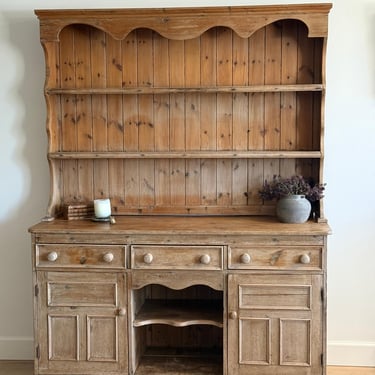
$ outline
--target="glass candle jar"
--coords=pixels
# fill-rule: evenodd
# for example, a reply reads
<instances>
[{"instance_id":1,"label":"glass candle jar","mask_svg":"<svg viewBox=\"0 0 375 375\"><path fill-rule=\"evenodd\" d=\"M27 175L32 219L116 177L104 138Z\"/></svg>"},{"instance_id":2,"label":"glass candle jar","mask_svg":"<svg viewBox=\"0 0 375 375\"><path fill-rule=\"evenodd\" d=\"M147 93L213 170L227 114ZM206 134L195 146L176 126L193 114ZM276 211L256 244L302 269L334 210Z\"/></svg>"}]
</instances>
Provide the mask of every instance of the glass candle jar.
<instances>
[{"instance_id":1,"label":"glass candle jar","mask_svg":"<svg viewBox=\"0 0 375 375\"><path fill-rule=\"evenodd\" d=\"M107 217L111 216L111 206L110 199L106 198L108 199L98 199L94 200L94 207L95 217L98 218L109 218Z\"/></svg>"}]
</instances>

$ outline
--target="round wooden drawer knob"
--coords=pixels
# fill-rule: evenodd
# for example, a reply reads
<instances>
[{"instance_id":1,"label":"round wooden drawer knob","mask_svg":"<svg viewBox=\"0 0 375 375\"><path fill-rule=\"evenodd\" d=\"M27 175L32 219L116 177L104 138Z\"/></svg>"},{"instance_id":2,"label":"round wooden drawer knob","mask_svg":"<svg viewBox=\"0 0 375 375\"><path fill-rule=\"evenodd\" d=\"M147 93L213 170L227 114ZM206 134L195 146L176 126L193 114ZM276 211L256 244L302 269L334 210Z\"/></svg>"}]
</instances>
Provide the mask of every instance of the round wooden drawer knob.
<instances>
[{"instance_id":1,"label":"round wooden drawer knob","mask_svg":"<svg viewBox=\"0 0 375 375\"><path fill-rule=\"evenodd\" d=\"M235 311L233 311L229 313L229 317L232 321L233 320L237 319L237 312Z\"/></svg>"},{"instance_id":2,"label":"round wooden drawer knob","mask_svg":"<svg viewBox=\"0 0 375 375\"><path fill-rule=\"evenodd\" d=\"M110 252L106 253L103 256L103 260L107 263L111 263L113 261L114 257L114 255Z\"/></svg>"},{"instance_id":3,"label":"round wooden drawer knob","mask_svg":"<svg viewBox=\"0 0 375 375\"><path fill-rule=\"evenodd\" d=\"M244 264L249 264L251 261L251 256L247 253L243 253L245 254L242 254L240 258L240 262Z\"/></svg>"},{"instance_id":4,"label":"round wooden drawer knob","mask_svg":"<svg viewBox=\"0 0 375 375\"><path fill-rule=\"evenodd\" d=\"M308 254L304 254L300 256L300 263L305 264L310 264L311 260L310 256Z\"/></svg>"},{"instance_id":5,"label":"round wooden drawer knob","mask_svg":"<svg viewBox=\"0 0 375 375\"><path fill-rule=\"evenodd\" d=\"M48 253L47 257L48 261L53 262L54 262L58 259L58 255L57 252L53 251L49 253Z\"/></svg>"},{"instance_id":6,"label":"round wooden drawer knob","mask_svg":"<svg viewBox=\"0 0 375 375\"><path fill-rule=\"evenodd\" d=\"M200 263L203 264L207 265L211 262L211 258L210 255L206 254L205 254L201 256L200 259Z\"/></svg>"},{"instance_id":7,"label":"round wooden drawer knob","mask_svg":"<svg viewBox=\"0 0 375 375\"><path fill-rule=\"evenodd\" d=\"M144 255L143 259L144 263L149 264L151 264L153 260L153 255L150 253L148 253Z\"/></svg>"},{"instance_id":8,"label":"round wooden drawer knob","mask_svg":"<svg viewBox=\"0 0 375 375\"><path fill-rule=\"evenodd\" d=\"M126 309L124 308L120 308L118 311L118 316L125 316L126 314Z\"/></svg>"}]
</instances>

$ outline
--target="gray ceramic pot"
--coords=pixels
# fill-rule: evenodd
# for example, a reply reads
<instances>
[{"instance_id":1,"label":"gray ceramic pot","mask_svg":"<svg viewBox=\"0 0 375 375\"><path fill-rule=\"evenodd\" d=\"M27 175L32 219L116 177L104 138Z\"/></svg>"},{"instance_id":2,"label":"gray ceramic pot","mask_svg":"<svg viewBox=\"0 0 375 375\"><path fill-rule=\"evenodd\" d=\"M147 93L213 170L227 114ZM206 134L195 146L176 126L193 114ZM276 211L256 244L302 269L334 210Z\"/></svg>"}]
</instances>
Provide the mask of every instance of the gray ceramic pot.
<instances>
[{"instance_id":1,"label":"gray ceramic pot","mask_svg":"<svg viewBox=\"0 0 375 375\"><path fill-rule=\"evenodd\" d=\"M277 216L281 222L288 223L303 223L307 221L310 215L311 209L311 203L306 199L304 195L291 195L282 198L277 202L276 211Z\"/></svg>"}]
</instances>

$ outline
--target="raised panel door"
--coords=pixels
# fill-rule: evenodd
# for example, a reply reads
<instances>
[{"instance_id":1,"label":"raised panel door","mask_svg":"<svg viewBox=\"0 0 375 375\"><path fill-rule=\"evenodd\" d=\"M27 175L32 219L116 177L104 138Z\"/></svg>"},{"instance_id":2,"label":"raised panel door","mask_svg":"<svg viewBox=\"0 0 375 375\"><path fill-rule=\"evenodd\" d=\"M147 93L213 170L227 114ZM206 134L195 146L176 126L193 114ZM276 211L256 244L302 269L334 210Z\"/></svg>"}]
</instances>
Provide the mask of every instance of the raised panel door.
<instances>
[{"instance_id":1,"label":"raised panel door","mask_svg":"<svg viewBox=\"0 0 375 375\"><path fill-rule=\"evenodd\" d=\"M321 293L322 279L321 275L287 275L231 274L228 278L228 373L232 375L266 375L270 374L275 375L322 375L322 370L321 356L323 351L322 332L322 310Z\"/></svg>"},{"instance_id":2,"label":"raised panel door","mask_svg":"<svg viewBox=\"0 0 375 375\"><path fill-rule=\"evenodd\" d=\"M55 373L77 374L88 373L124 373L127 369L127 329L125 283L125 275L118 273L108 273L38 272L37 276L38 286L37 300L38 310L36 318L37 332L37 364L40 374Z\"/></svg>"}]
</instances>

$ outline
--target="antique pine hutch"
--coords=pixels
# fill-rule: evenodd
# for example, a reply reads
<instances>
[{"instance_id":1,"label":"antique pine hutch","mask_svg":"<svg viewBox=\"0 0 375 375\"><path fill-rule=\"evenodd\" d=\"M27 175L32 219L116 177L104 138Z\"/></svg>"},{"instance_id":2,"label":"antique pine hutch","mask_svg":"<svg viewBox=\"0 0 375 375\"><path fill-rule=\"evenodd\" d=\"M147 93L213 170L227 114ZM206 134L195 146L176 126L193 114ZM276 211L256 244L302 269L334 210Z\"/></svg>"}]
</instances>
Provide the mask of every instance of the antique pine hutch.
<instances>
[{"instance_id":1,"label":"antique pine hutch","mask_svg":"<svg viewBox=\"0 0 375 375\"><path fill-rule=\"evenodd\" d=\"M46 64L45 96L47 105L48 158L51 177L51 192L46 219L31 228L33 257L35 326L35 375L189 374L194 375L325 375L326 305L326 238L330 230L324 217L322 204L315 206L313 218L305 224L281 224L274 216L275 204L261 201L257 192L265 181L275 175L288 176L299 173L322 182L326 44L329 4L148 9L66 10L37 10ZM115 224L65 216L67 207L89 207L93 200L110 197Z\"/></svg>"}]
</instances>

